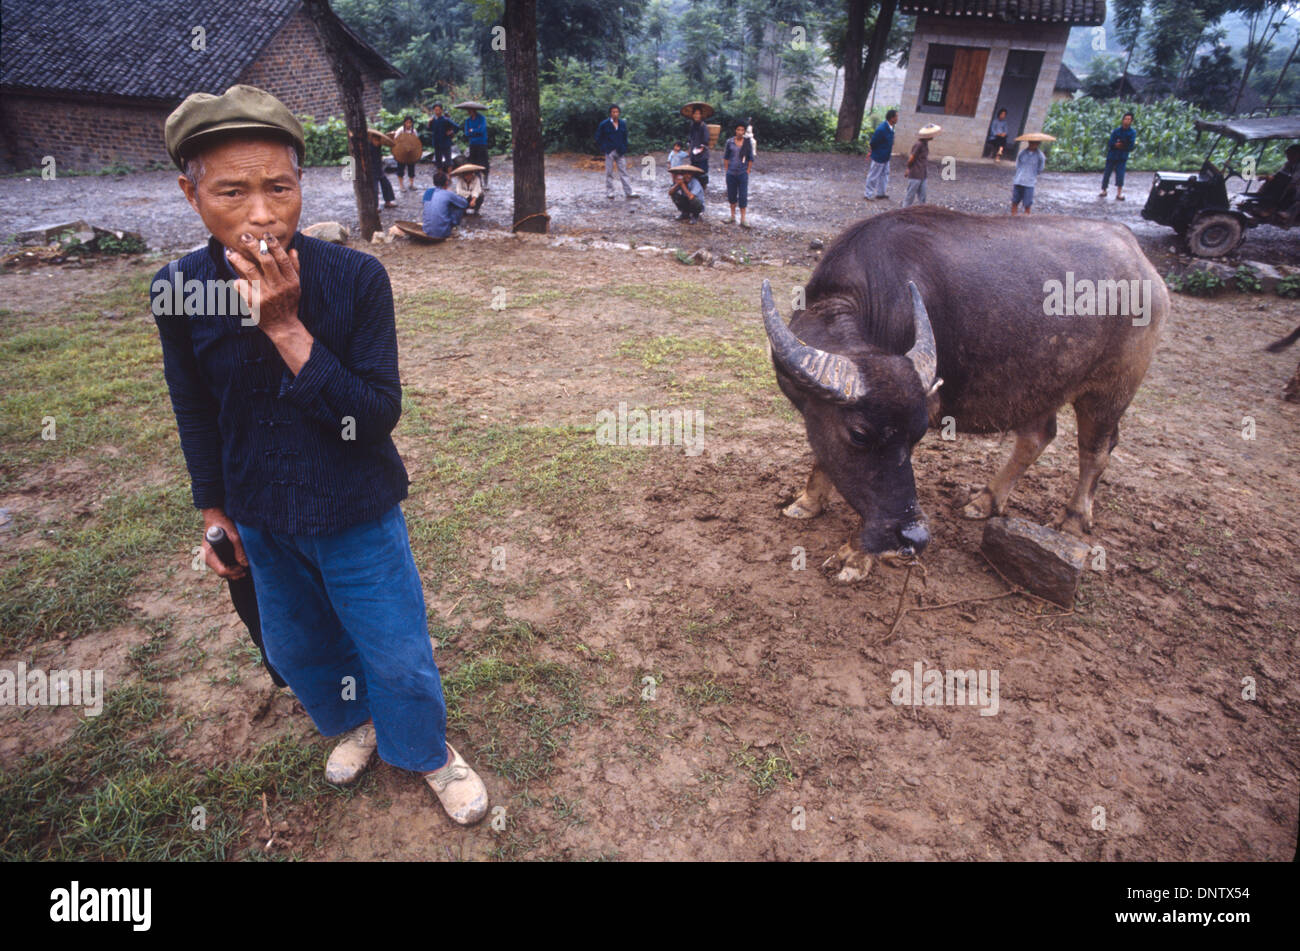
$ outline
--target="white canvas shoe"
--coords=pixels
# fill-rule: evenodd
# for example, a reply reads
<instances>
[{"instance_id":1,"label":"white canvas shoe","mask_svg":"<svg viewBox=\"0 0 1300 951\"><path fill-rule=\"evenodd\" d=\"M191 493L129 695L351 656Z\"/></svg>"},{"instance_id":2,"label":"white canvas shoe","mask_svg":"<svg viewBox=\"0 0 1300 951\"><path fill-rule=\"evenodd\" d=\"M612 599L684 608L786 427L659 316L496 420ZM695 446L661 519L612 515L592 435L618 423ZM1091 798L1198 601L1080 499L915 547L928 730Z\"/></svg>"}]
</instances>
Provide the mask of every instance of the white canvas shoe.
<instances>
[{"instance_id":1,"label":"white canvas shoe","mask_svg":"<svg viewBox=\"0 0 1300 951\"><path fill-rule=\"evenodd\" d=\"M442 769L424 774L424 779L435 793L449 816L458 824L469 825L480 821L487 812L488 802L486 788L480 777L468 765L456 750L448 744L449 759Z\"/></svg>"},{"instance_id":2,"label":"white canvas shoe","mask_svg":"<svg viewBox=\"0 0 1300 951\"><path fill-rule=\"evenodd\" d=\"M349 785L356 782L369 764L376 751L377 741L373 722L368 721L345 735L343 739L332 751L327 761L325 772L327 781L336 785Z\"/></svg>"}]
</instances>

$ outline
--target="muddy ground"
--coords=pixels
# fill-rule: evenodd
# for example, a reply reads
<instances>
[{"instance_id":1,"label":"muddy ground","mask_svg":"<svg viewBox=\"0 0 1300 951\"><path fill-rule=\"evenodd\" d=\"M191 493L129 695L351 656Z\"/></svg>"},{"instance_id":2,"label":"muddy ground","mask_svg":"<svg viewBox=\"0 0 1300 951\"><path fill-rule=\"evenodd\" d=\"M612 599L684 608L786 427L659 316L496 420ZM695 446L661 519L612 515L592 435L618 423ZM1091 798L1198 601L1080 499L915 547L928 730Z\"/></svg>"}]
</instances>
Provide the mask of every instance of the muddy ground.
<instances>
[{"instance_id":1,"label":"muddy ground","mask_svg":"<svg viewBox=\"0 0 1300 951\"><path fill-rule=\"evenodd\" d=\"M982 525L955 517L952 505L996 470L1011 440L928 435L914 453L918 487L934 535L920 578L881 567L861 586L838 586L818 570L856 522L841 499L809 523L781 517L812 462L804 434L770 378L756 304L761 279L792 286L808 279L807 238L835 233L831 220L804 232L759 210L753 235L700 226L719 251L794 258L798 264L689 267L655 250L619 251L526 237L372 248L389 270L397 296L406 410L395 436L413 481L406 509L452 712L450 739L481 770L505 828L453 829L419 781L380 764L351 799L271 803L268 826L256 810L240 819L247 850L312 859L605 858L742 859L1284 860L1294 855L1300 794L1300 598L1297 431L1300 407L1278 399L1297 354L1262 355L1261 347L1300 324L1300 302L1253 295L1204 300L1177 296L1161 351L1121 427L1121 440L1099 490L1092 544L1102 547L1072 613L1013 595L977 552ZM122 623L26 641L5 655L48 666L104 667L111 691L144 679L162 685L171 756L200 770L239 760L265 742L287 735L326 755L299 706L260 671L218 582L185 571L199 523L175 488L186 485L164 395L148 411L156 433L133 461L111 442L62 458L8 465L0 504L15 520L1 537L0 568L23 552L59 545L60 518L96 522L114 492L172 489L158 510L194 529L167 542L132 582ZM158 264L138 261L0 275L7 337L80 310L152 332L138 279ZM621 403L704 413L704 450L595 446L596 415ZM972 708L891 704L892 672L924 667L999 671L1000 711L987 718ZM1063 410L1059 435L1012 496L1010 514L1046 523L1074 488L1073 418ZM0 710L0 768L21 769L31 755L69 742L74 712ZM623 228L582 221L610 210L639 222L646 245L682 226L604 199L599 183L559 202L558 231L627 237ZM129 285L124 304L108 312L94 295ZM143 355L138 373L162 395L161 373ZM496 287L507 288L505 309L491 309ZM195 229L170 235L181 246L200 237ZM1243 417L1254 417L1255 439L1243 440ZM912 609L888 637L900 605Z\"/></svg>"},{"instance_id":2,"label":"muddy ground","mask_svg":"<svg viewBox=\"0 0 1300 951\"><path fill-rule=\"evenodd\" d=\"M682 248L689 252L702 247L719 254L736 249L754 258L809 263L816 259L808 244L815 237L827 242L854 220L900 206L905 189L903 156L892 159L888 201L863 201L866 157L825 153L781 153L761 151L750 181L750 231L728 224L724 175L714 173L707 194L707 212L698 226L679 223L667 195L666 155L654 155L654 182L642 178L641 158L629 155L629 172L640 198L626 201L616 181L617 199L606 199L603 161L576 155L548 155L546 166L548 207L553 234ZM206 238L201 224L184 202L173 172L155 171L113 177L75 176L43 181L37 177L0 177L0 244L24 229L82 218L97 226L141 232L151 248L169 250L191 248ZM1038 179L1035 212L1107 218L1130 226L1163 273L1179 259L1170 253L1177 240L1172 230L1143 220L1140 214L1154 174L1130 172L1124 202L1099 198L1100 174L1046 172ZM929 202L973 213L1007 213L1013 167L1005 162L997 166L986 160L962 160L953 165L955 180L943 179L941 142L936 141L928 180ZM303 222L339 220L355 230L357 221L352 186L336 168L315 167L305 170ZM461 237L510 229L513 197L510 160L496 157L481 219L467 217ZM1300 263L1300 229L1253 228L1237 257L1272 264ZM420 196L431 183L431 165L417 168L419 190L399 193L399 207L381 210L381 223L420 218Z\"/></svg>"}]
</instances>

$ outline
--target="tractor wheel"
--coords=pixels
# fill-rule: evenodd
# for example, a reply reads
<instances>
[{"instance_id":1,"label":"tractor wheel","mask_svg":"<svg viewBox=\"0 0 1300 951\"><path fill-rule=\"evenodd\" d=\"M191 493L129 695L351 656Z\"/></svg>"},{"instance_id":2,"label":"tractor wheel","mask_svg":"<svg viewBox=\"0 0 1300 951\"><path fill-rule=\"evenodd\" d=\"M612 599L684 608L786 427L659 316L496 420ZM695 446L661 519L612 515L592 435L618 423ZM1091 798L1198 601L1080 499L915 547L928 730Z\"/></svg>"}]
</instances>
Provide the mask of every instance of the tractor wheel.
<instances>
[{"instance_id":1,"label":"tractor wheel","mask_svg":"<svg viewBox=\"0 0 1300 951\"><path fill-rule=\"evenodd\" d=\"M1229 214L1209 214L1197 219L1187 231L1186 239L1191 253L1199 257L1212 258L1224 256L1236 248L1241 242L1244 236L1244 229L1240 220Z\"/></svg>"}]
</instances>

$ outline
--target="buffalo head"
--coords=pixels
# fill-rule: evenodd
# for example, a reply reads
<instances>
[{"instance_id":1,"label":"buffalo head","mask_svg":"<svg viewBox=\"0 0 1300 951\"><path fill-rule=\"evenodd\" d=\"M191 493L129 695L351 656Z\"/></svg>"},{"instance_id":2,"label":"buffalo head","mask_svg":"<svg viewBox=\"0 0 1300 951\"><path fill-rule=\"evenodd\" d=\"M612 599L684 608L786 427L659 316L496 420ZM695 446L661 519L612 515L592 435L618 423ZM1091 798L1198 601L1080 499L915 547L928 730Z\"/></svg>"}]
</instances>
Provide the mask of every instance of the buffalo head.
<instances>
[{"instance_id":1,"label":"buffalo head","mask_svg":"<svg viewBox=\"0 0 1300 951\"><path fill-rule=\"evenodd\" d=\"M771 353L780 386L803 415L809 440L819 467L863 520L855 548L885 560L918 555L930 541L925 519L917 499L911 460L912 449L928 429L930 399L940 382L936 377L937 357L933 332L919 290L909 282L916 343L906 355L893 354L864 342L831 353L803 343L787 325L775 307L769 282L762 282L762 307Z\"/></svg>"}]
</instances>

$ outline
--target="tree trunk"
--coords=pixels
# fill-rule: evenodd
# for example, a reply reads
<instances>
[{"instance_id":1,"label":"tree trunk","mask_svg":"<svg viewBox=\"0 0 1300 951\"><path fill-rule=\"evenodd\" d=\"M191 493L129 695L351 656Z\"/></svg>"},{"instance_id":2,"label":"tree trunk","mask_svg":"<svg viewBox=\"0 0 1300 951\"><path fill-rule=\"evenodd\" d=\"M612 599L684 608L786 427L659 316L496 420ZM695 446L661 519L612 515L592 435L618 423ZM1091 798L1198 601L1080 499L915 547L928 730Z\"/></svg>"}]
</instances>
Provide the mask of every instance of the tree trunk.
<instances>
[{"instance_id":1,"label":"tree trunk","mask_svg":"<svg viewBox=\"0 0 1300 951\"><path fill-rule=\"evenodd\" d=\"M1271 107L1274 100L1281 88L1286 74L1298 51L1300 51L1300 36L1298 36L1297 41L1281 70L1277 81L1270 95L1265 107L1266 114L1268 114L1268 108Z\"/></svg>"},{"instance_id":2,"label":"tree trunk","mask_svg":"<svg viewBox=\"0 0 1300 951\"><path fill-rule=\"evenodd\" d=\"M514 231L547 233L549 220L546 214L544 155L541 133L537 51L536 0L506 0L503 20L506 38L505 53L513 149L514 211Z\"/></svg>"},{"instance_id":3,"label":"tree trunk","mask_svg":"<svg viewBox=\"0 0 1300 951\"><path fill-rule=\"evenodd\" d=\"M349 150L353 163L353 184L362 238L368 242L376 231L380 230L377 189L377 176L380 170L372 167L368 145L367 124L362 96L363 78L356 61L351 54L342 25L330 9L327 0L305 0L304 9L316 28L329 59L344 107L344 116L348 131Z\"/></svg>"},{"instance_id":4,"label":"tree trunk","mask_svg":"<svg viewBox=\"0 0 1300 951\"><path fill-rule=\"evenodd\" d=\"M865 31L866 0L847 0L847 23L844 41L844 87L838 115L835 142L855 142L858 136L865 108L865 97L859 93L859 78L862 74Z\"/></svg>"},{"instance_id":5,"label":"tree trunk","mask_svg":"<svg viewBox=\"0 0 1300 951\"><path fill-rule=\"evenodd\" d=\"M1271 42L1268 37L1272 22L1273 13L1269 10L1269 15L1260 34L1258 42L1253 42L1254 27L1252 22L1250 33L1250 40L1247 45L1245 61L1240 82L1233 102L1232 113L1237 113L1249 76L1264 53L1265 42Z\"/></svg>"},{"instance_id":6,"label":"tree trunk","mask_svg":"<svg viewBox=\"0 0 1300 951\"><path fill-rule=\"evenodd\" d=\"M866 0L848 0L848 25L845 39L844 90L839 111L835 138L837 142L854 142L860 134L868 95L874 84L884 55L898 0L882 0L870 38L865 38ZM866 49L865 62L863 55L864 45Z\"/></svg>"}]
</instances>

